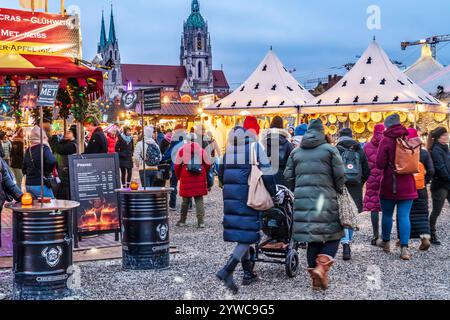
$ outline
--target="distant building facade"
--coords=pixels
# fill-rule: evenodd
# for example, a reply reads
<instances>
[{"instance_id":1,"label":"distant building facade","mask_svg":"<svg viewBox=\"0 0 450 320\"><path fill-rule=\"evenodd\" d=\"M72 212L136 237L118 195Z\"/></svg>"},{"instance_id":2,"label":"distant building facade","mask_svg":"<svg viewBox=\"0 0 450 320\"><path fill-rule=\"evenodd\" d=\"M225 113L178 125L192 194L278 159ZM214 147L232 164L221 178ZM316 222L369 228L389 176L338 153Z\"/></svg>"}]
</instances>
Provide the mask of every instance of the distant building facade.
<instances>
[{"instance_id":1,"label":"distant building facade","mask_svg":"<svg viewBox=\"0 0 450 320\"><path fill-rule=\"evenodd\" d=\"M212 53L211 40L207 24L200 12L200 5L198 0L192 0L190 15L183 25L183 31L180 48L180 65L154 65L122 64L118 41L117 37L113 12L111 10L109 35L107 39L104 16L102 15L101 31L98 52L102 57L103 63L112 67L108 74L108 78L105 82L105 94L112 99L132 84L134 88L161 88L165 97L172 102L180 100L182 95L188 95L195 97L207 94L215 94L221 97L229 93L230 88L223 70L213 70L212 63Z\"/></svg>"}]
</instances>

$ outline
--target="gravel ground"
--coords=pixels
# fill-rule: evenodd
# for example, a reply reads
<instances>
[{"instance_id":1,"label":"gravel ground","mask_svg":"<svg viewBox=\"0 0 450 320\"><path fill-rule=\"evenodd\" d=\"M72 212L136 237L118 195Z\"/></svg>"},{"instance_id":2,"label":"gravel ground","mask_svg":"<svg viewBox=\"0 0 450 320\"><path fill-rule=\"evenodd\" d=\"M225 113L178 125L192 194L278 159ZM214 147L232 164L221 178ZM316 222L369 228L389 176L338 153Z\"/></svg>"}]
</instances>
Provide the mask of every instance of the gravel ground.
<instances>
[{"instance_id":1,"label":"gravel ground","mask_svg":"<svg viewBox=\"0 0 450 320\"><path fill-rule=\"evenodd\" d=\"M331 288L325 293L316 293L312 291L309 277L305 269L306 258L305 251L300 250L302 270L296 279L288 279L282 265L257 264L256 270L261 278L260 282L250 287L241 288L240 294L234 296L230 295L215 278L214 273L222 266L234 246L222 241L222 197L220 191L217 187L205 202L207 217L207 229L201 231L196 228L195 213L190 214L188 228L175 228L177 214L172 213L171 222L172 245L176 245L180 252L172 257L170 270L154 272L128 272L121 270L121 260L79 264L81 275L81 287L71 299L95 300L110 299L153 300L170 299L179 300L202 299L231 299L330 300L341 299L345 300L364 299L374 300L381 299L397 300L426 299L450 299L450 283L447 278L450 273L450 243L448 206L439 222L440 228L439 232L444 245L431 248L429 252L423 253L418 251L418 242L414 241L411 246L413 257L411 262L400 261L398 248L391 254L386 254L369 244L371 236L370 217L364 213L361 219L361 232L356 234L353 249L353 259L350 263L342 261L340 251L336 265L331 272ZM0 273L0 298L9 298L12 287L12 272L7 270ZM241 280L240 268L236 273L236 279Z\"/></svg>"}]
</instances>

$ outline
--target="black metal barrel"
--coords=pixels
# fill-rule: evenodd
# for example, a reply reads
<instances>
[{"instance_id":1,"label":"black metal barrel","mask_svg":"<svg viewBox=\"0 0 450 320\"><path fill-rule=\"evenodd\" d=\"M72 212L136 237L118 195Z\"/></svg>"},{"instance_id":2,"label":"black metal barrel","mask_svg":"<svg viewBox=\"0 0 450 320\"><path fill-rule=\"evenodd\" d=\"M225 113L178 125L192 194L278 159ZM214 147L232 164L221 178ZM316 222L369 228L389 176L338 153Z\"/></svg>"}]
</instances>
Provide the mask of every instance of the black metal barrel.
<instances>
[{"instance_id":1,"label":"black metal barrel","mask_svg":"<svg viewBox=\"0 0 450 320\"><path fill-rule=\"evenodd\" d=\"M117 190L119 201L119 211L121 215L122 225L123 268L127 270L158 270L170 268L170 249L169 230L168 207L168 195L172 189L166 188L148 188L144 191Z\"/></svg>"},{"instance_id":2,"label":"black metal barrel","mask_svg":"<svg viewBox=\"0 0 450 320\"><path fill-rule=\"evenodd\" d=\"M13 270L14 274L13 299L18 300L48 300L62 298L72 294L68 284L72 273L73 255L72 247L73 243L73 227L71 210L77 203L62 201L57 205L47 205L48 209L37 204L29 207L23 207L19 204L10 207L13 211Z\"/></svg>"}]
</instances>

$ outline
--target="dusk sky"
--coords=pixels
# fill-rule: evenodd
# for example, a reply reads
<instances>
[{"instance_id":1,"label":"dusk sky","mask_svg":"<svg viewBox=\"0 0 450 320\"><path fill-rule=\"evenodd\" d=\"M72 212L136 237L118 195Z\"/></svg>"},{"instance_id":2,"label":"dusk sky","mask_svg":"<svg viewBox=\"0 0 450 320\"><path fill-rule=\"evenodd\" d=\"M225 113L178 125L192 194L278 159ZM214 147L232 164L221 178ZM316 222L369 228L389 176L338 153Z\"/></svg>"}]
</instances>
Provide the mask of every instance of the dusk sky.
<instances>
[{"instance_id":1,"label":"dusk sky","mask_svg":"<svg viewBox=\"0 0 450 320\"><path fill-rule=\"evenodd\" d=\"M264 56L271 45L288 69L296 69L295 76L301 82L335 73L345 72L340 66L356 60L366 48L374 35L391 58L409 65L419 57L419 47L413 47L401 52L400 42L404 40L415 40L434 35L450 34L448 15L450 11L450 0L425 0L324 0L318 1L296 0L200 0L201 13L208 22L212 39L214 68L219 69L222 65L233 89L246 79ZM183 20L189 16L191 0L113 0L115 19L123 63L179 64L179 51ZM81 10L84 58L90 60L95 56L100 30L101 12L104 8L108 29L111 0L66 0L66 6L77 5ZM369 30L366 23L369 16L366 12L369 5L378 5L381 10L381 30ZM438 60L444 64L450 64L450 46L446 43L439 45ZM0 0L0 7L18 8L18 0ZM57 11L58 0L50 0L52 11Z\"/></svg>"}]
</instances>

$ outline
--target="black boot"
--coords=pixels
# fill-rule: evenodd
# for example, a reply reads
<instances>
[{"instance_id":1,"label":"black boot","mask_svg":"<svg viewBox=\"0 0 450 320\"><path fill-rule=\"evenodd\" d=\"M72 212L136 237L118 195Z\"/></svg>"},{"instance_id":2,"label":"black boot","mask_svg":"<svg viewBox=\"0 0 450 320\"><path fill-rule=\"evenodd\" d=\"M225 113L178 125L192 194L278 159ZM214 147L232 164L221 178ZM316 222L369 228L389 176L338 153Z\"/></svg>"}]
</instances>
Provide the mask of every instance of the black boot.
<instances>
[{"instance_id":1,"label":"black boot","mask_svg":"<svg viewBox=\"0 0 450 320\"><path fill-rule=\"evenodd\" d=\"M235 258L231 256L224 268L219 271L216 275L217 278L222 281L227 288L235 294L237 294L239 289L238 288L234 281L233 276L234 271L240 261Z\"/></svg>"},{"instance_id":2,"label":"black boot","mask_svg":"<svg viewBox=\"0 0 450 320\"><path fill-rule=\"evenodd\" d=\"M343 259L344 261L348 261L351 260L351 249L350 244L344 244L343 247Z\"/></svg>"},{"instance_id":3,"label":"black boot","mask_svg":"<svg viewBox=\"0 0 450 320\"><path fill-rule=\"evenodd\" d=\"M249 259L242 258L242 267L244 271L244 275L242 283L243 286L248 286L255 282L259 280L257 275L254 271L254 263Z\"/></svg>"},{"instance_id":4,"label":"black boot","mask_svg":"<svg viewBox=\"0 0 450 320\"><path fill-rule=\"evenodd\" d=\"M437 246L441 245L441 243L438 239L437 234L434 232L432 232L431 237L431 244L433 245L437 245Z\"/></svg>"}]
</instances>

